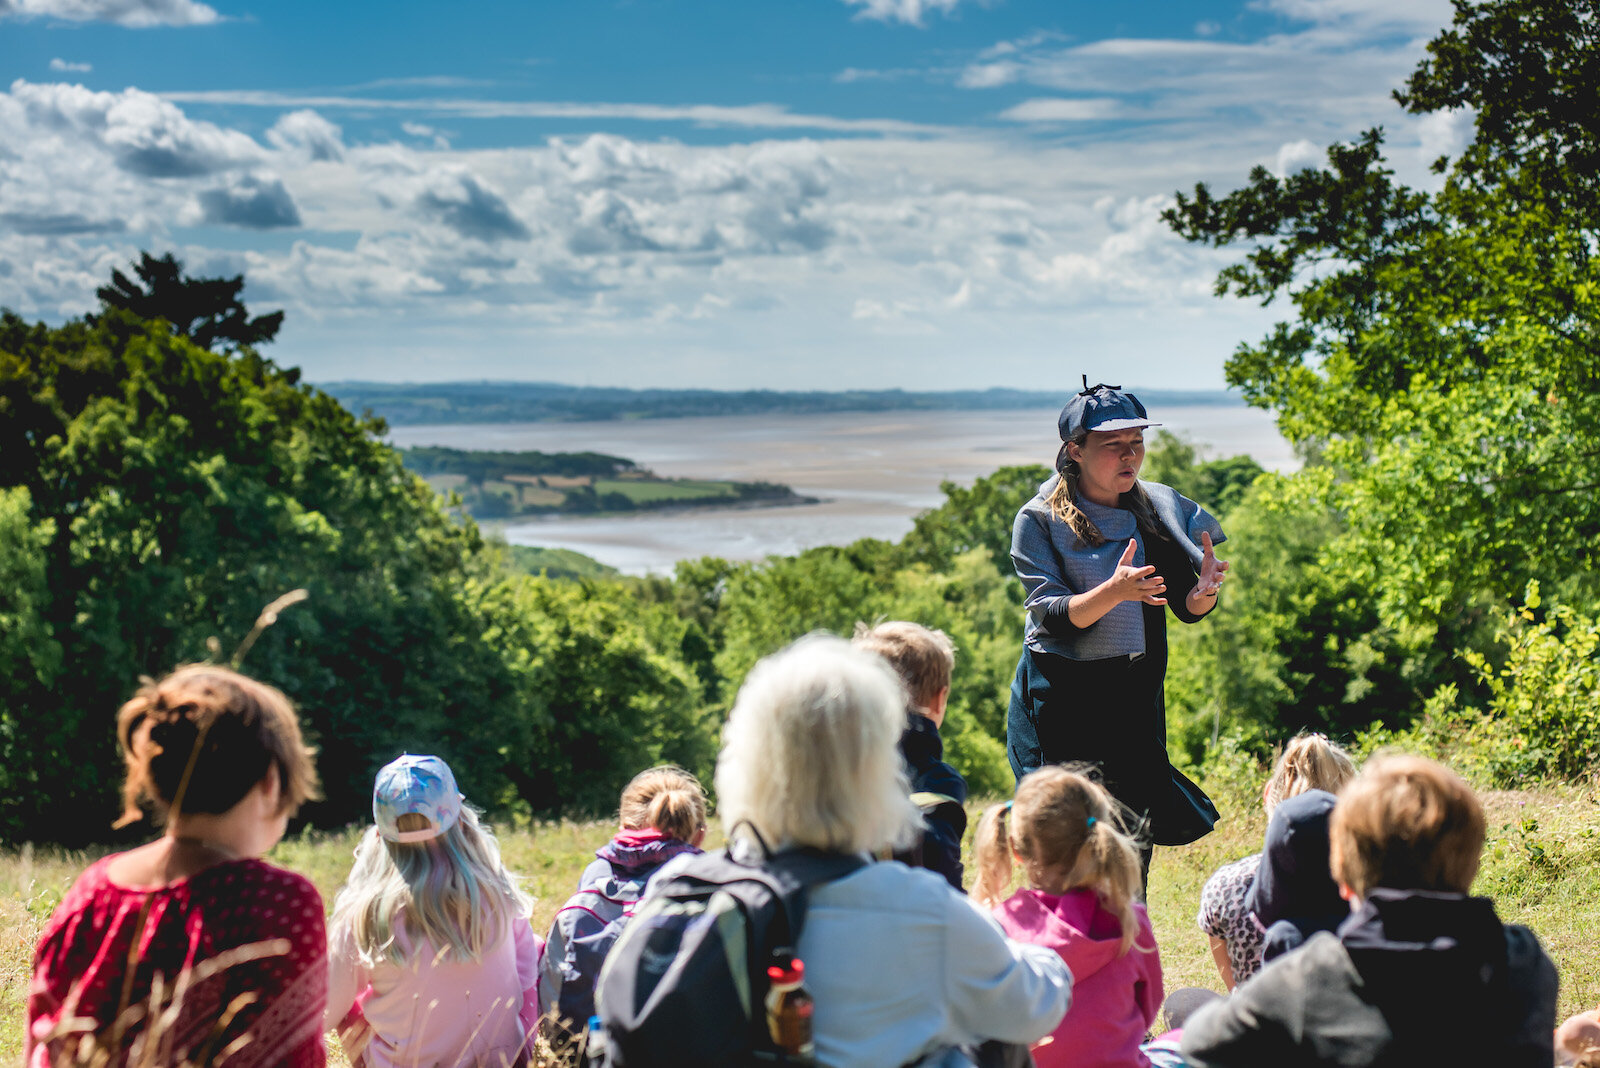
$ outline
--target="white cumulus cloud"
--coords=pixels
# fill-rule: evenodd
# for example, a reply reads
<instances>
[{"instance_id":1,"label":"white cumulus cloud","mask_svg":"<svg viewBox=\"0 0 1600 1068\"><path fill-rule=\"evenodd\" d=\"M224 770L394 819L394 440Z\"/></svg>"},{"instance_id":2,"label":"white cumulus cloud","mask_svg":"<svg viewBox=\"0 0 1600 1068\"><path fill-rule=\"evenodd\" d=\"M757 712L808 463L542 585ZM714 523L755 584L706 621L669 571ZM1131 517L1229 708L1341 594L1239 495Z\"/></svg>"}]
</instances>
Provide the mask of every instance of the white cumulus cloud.
<instances>
[{"instance_id":1,"label":"white cumulus cloud","mask_svg":"<svg viewBox=\"0 0 1600 1068\"><path fill-rule=\"evenodd\" d=\"M1007 60L992 61L971 64L962 70L957 79L957 84L964 88L980 89L995 88L1017 81L1023 70L1017 63Z\"/></svg>"},{"instance_id":2,"label":"white cumulus cloud","mask_svg":"<svg viewBox=\"0 0 1600 1068\"><path fill-rule=\"evenodd\" d=\"M1326 148L1304 138L1280 146L1273 169L1280 178L1289 176L1303 170L1316 169L1322 166L1326 159Z\"/></svg>"},{"instance_id":3,"label":"white cumulus cloud","mask_svg":"<svg viewBox=\"0 0 1600 1068\"><path fill-rule=\"evenodd\" d=\"M78 22L101 21L133 28L204 25L218 22L220 17L216 10L196 0L0 0L0 18L47 18Z\"/></svg>"},{"instance_id":4,"label":"white cumulus cloud","mask_svg":"<svg viewBox=\"0 0 1600 1068\"><path fill-rule=\"evenodd\" d=\"M131 174L146 178L192 177L257 164L263 157L261 146L244 133L188 118L179 108L157 96L133 88L117 93L91 91L79 85L13 81L7 101L22 120L47 138L62 143L90 146L109 155L114 165Z\"/></svg>"},{"instance_id":5,"label":"white cumulus cloud","mask_svg":"<svg viewBox=\"0 0 1600 1068\"><path fill-rule=\"evenodd\" d=\"M961 0L843 0L846 4L860 9L855 17L888 22L899 22L911 25L922 26L927 13L936 11L946 15L954 11Z\"/></svg>"},{"instance_id":6,"label":"white cumulus cloud","mask_svg":"<svg viewBox=\"0 0 1600 1068\"><path fill-rule=\"evenodd\" d=\"M1419 154L1423 163L1430 165L1440 157L1453 157L1459 155L1473 139L1476 114L1472 109L1463 108L1426 114L1419 121Z\"/></svg>"},{"instance_id":7,"label":"white cumulus cloud","mask_svg":"<svg viewBox=\"0 0 1600 1068\"><path fill-rule=\"evenodd\" d=\"M1117 100L1106 98L1034 98L1000 112L1000 118L1020 122L1071 122L1105 120L1115 118L1123 109Z\"/></svg>"},{"instance_id":8,"label":"white cumulus cloud","mask_svg":"<svg viewBox=\"0 0 1600 1068\"><path fill-rule=\"evenodd\" d=\"M270 143L280 149L301 154L311 161L336 161L343 158L344 150L341 128L312 110L302 109L284 114L267 132L266 137Z\"/></svg>"}]
</instances>

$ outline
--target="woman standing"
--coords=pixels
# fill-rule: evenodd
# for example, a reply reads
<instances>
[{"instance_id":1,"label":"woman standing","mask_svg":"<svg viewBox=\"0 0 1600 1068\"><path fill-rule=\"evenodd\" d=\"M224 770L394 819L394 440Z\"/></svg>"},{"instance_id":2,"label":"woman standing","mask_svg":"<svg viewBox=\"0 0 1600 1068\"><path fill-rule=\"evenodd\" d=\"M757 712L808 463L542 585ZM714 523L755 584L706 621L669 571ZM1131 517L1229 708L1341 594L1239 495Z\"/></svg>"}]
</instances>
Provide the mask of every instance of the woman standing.
<instances>
[{"instance_id":1,"label":"woman standing","mask_svg":"<svg viewBox=\"0 0 1600 1068\"><path fill-rule=\"evenodd\" d=\"M1166 750L1164 679L1167 661L1165 609L1189 624L1213 610L1229 565L1215 558L1212 546L1225 538L1214 517L1170 487L1137 479L1144 457L1144 428L1156 425L1135 396L1104 384L1090 388L1070 399L1057 421L1062 444L1055 464L1057 472L1019 512L1013 527L1012 560L1025 589L1025 646L1012 687L1008 721L1008 754L1017 779L1040 766L1065 762L1094 763L1114 796L1147 822L1140 837L1146 843L1179 846L1210 832L1218 813L1204 792L1171 766Z\"/></svg>"}]
</instances>

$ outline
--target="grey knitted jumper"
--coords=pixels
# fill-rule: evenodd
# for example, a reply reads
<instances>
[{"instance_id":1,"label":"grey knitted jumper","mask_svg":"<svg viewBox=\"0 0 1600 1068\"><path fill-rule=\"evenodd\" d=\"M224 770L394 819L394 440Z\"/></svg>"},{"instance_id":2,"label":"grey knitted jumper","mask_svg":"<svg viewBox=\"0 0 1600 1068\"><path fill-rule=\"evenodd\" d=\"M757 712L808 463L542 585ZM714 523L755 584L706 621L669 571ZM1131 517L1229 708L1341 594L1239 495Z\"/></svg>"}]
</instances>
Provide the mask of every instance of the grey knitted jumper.
<instances>
[{"instance_id":1,"label":"grey knitted jumper","mask_svg":"<svg viewBox=\"0 0 1600 1068\"><path fill-rule=\"evenodd\" d=\"M1133 512L1080 499L1079 505L1108 540L1095 548L1082 543L1067 525L1055 517L1047 502L1059 477L1054 476L1041 485L1038 494L1020 509L1013 527L1012 560L1025 589L1025 645L1034 651L1052 653L1077 661L1143 654L1146 650L1142 602L1121 602L1095 623L1062 636L1048 632L1043 621L1048 614L1065 615L1067 602L1076 594L1088 592L1112 576L1129 539L1138 533ZM1209 532L1215 545L1227 540L1217 521L1199 505L1161 483L1141 482L1164 529L1197 569L1203 554L1198 542L1202 531ZM1145 565L1144 536L1139 536L1133 565Z\"/></svg>"}]
</instances>

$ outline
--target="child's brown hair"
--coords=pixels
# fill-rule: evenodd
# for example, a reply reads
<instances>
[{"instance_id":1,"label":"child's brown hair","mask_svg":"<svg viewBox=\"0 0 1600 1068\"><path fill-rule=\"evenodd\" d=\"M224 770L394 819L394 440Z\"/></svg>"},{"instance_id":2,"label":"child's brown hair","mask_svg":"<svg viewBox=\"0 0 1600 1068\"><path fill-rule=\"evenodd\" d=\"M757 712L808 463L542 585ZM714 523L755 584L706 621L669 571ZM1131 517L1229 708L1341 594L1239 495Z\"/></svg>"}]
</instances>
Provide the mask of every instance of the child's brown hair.
<instances>
[{"instance_id":1,"label":"child's brown hair","mask_svg":"<svg viewBox=\"0 0 1600 1068\"><path fill-rule=\"evenodd\" d=\"M282 811L292 815L302 803L320 796L312 751L304 744L293 707L283 692L222 666L192 665L180 668L158 681L146 679L134 696L118 710L117 731L126 766L124 813L118 826L140 819L140 801L148 802L161 820L177 812L219 814L229 811L275 767L279 778Z\"/></svg>"},{"instance_id":2,"label":"child's brown hair","mask_svg":"<svg viewBox=\"0 0 1600 1068\"><path fill-rule=\"evenodd\" d=\"M954 662L954 645L944 632L906 621L889 621L870 627L864 623L857 623L852 644L881 656L889 662L906 686L911 704L923 708L931 707L941 692L950 688Z\"/></svg>"},{"instance_id":3,"label":"child's brown hair","mask_svg":"<svg viewBox=\"0 0 1600 1068\"><path fill-rule=\"evenodd\" d=\"M1134 945L1140 928L1133 904L1142 885L1138 848L1122 829L1121 807L1102 785L1082 773L1059 766L1046 766L1024 776L1011 803L991 806L980 820L974 845L974 864L979 874L971 896L981 904L992 908L1002 902L1012 877L1012 854L1022 860L1029 883L1038 890L1057 895L1081 887L1094 888L1104 908L1116 915L1121 925L1121 954Z\"/></svg>"},{"instance_id":4,"label":"child's brown hair","mask_svg":"<svg viewBox=\"0 0 1600 1068\"><path fill-rule=\"evenodd\" d=\"M620 823L625 830L639 830L653 828L681 841L692 841L706 826L706 797L698 778L676 765L663 765L641 772L632 779L622 793L620 809Z\"/></svg>"},{"instance_id":5,"label":"child's brown hair","mask_svg":"<svg viewBox=\"0 0 1600 1068\"><path fill-rule=\"evenodd\" d=\"M1341 794L1330 823L1331 869L1336 880L1363 896L1374 887L1467 893L1477 872L1486 835L1485 813L1470 786L1446 766L1415 756L1376 757Z\"/></svg>"}]
</instances>

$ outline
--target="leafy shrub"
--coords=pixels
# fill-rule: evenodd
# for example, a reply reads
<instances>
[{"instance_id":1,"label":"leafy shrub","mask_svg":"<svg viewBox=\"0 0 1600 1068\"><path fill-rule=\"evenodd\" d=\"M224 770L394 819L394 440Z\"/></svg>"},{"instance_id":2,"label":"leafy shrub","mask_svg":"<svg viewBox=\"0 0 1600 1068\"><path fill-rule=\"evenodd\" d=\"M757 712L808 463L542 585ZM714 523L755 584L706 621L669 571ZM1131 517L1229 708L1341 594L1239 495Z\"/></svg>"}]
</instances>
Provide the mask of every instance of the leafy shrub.
<instances>
[{"instance_id":1,"label":"leafy shrub","mask_svg":"<svg viewBox=\"0 0 1600 1068\"><path fill-rule=\"evenodd\" d=\"M1523 605L1513 612L1500 635L1507 649L1503 665L1495 667L1483 653L1469 650L1462 655L1478 672L1490 695L1487 709L1479 716L1472 736L1495 782L1517 784L1552 776L1571 779L1591 773L1600 759L1600 617L1584 615L1568 605L1552 604L1543 611L1538 582L1528 585Z\"/></svg>"}]
</instances>

